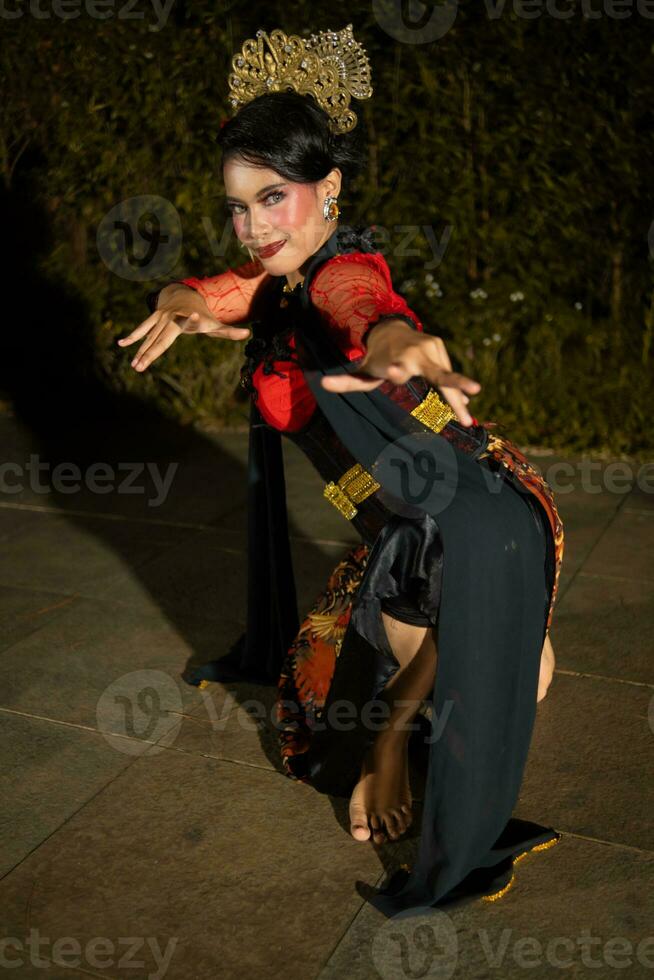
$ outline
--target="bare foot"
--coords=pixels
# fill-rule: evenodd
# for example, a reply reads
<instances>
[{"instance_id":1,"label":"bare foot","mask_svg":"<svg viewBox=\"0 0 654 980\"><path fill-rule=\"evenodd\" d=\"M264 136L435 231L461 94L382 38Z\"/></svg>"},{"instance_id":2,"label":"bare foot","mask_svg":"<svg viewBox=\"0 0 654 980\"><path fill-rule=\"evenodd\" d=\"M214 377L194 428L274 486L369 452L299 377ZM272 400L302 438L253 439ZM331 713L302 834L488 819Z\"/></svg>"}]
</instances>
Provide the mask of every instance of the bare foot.
<instances>
[{"instance_id":1,"label":"bare foot","mask_svg":"<svg viewBox=\"0 0 654 980\"><path fill-rule=\"evenodd\" d=\"M374 843L381 844L389 837L395 841L412 823L412 799L409 779L408 740L406 733L380 732L364 757L361 769L361 776L352 793L349 808L352 835L356 840L365 841L372 836Z\"/></svg>"},{"instance_id":2,"label":"bare foot","mask_svg":"<svg viewBox=\"0 0 654 980\"><path fill-rule=\"evenodd\" d=\"M552 679L555 665L555 658L552 645L548 635L545 640L542 651L540 665L540 670L538 686L537 701L539 702L544 698L546 694Z\"/></svg>"}]
</instances>

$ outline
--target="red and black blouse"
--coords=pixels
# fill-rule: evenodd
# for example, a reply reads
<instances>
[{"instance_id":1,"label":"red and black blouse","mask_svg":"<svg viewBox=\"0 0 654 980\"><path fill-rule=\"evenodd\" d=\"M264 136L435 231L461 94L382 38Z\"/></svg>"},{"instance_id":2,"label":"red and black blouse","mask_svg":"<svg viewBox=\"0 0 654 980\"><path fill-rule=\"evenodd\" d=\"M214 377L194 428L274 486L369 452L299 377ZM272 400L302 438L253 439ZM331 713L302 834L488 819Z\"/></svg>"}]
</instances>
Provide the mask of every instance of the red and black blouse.
<instances>
[{"instance_id":1,"label":"red and black blouse","mask_svg":"<svg viewBox=\"0 0 654 980\"><path fill-rule=\"evenodd\" d=\"M337 344L349 360L361 359L366 353L365 341L367 333L378 320L386 316L398 315L423 332L423 323L394 289L388 264L381 253L355 252L333 255L319 267L309 286L309 293L313 304L324 318ZM268 424L281 431L294 432L304 428L317 406L314 397L306 383L300 366L292 357L295 350L295 339L292 331L285 339L289 355L264 364L260 363L252 373L251 380L257 394L257 407ZM257 299L270 276L255 259L242 266L208 278L190 277L179 281L199 291L211 312L221 322L232 325L252 321Z\"/></svg>"}]
</instances>

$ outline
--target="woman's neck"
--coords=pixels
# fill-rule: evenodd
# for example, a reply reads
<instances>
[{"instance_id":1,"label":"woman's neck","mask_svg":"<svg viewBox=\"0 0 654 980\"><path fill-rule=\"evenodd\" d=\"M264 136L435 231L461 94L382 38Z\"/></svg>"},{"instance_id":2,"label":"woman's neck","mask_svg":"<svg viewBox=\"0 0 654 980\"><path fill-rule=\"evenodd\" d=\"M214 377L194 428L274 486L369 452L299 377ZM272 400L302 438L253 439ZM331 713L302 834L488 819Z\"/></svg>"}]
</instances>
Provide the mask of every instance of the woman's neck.
<instances>
[{"instance_id":1,"label":"woman's neck","mask_svg":"<svg viewBox=\"0 0 654 980\"><path fill-rule=\"evenodd\" d=\"M338 222L334 222L332 227L327 229L328 233L310 256L304 262L299 269L287 274L286 275L287 284L292 288L302 282L305 274L306 268L313 257L323 246L336 231Z\"/></svg>"}]
</instances>

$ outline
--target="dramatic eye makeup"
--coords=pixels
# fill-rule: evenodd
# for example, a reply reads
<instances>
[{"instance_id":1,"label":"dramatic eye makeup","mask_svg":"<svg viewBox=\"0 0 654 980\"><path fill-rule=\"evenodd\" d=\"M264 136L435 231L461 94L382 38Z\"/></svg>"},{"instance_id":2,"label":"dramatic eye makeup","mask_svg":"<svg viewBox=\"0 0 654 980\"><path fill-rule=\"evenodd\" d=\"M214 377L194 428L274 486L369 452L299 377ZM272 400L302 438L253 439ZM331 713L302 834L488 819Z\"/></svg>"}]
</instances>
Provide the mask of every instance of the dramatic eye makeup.
<instances>
[{"instance_id":1,"label":"dramatic eye makeup","mask_svg":"<svg viewBox=\"0 0 654 980\"><path fill-rule=\"evenodd\" d=\"M274 185L276 189L265 188L257 195L258 199L267 202L271 202L273 205L281 202L286 196L285 192L276 188L283 185ZM225 210L231 215L243 213L234 209L245 207L243 203L233 199L227 199L225 206Z\"/></svg>"}]
</instances>

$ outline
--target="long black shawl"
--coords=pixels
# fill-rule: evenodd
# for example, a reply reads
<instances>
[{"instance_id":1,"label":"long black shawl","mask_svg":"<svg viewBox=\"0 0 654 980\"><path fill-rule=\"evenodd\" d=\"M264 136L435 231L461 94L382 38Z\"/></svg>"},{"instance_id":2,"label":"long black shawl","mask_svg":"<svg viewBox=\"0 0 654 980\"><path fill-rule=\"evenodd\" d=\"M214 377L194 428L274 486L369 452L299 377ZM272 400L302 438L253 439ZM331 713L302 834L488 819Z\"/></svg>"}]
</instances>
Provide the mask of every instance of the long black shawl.
<instances>
[{"instance_id":1,"label":"long black shawl","mask_svg":"<svg viewBox=\"0 0 654 980\"><path fill-rule=\"evenodd\" d=\"M379 390L338 394L326 391L319 382L323 376L356 368L337 349L312 305L307 288L319 264L339 251L374 251L369 233L341 228L312 257L301 292L303 319L296 340L305 378L325 416L352 454L392 498L417 506L436 518L443 543L444 563L437 637L438 662L433 694L434 738L431 742L419 852L412 873L400 872L370 901L386 915L436 904L443 905L487 893L510 880L513 856L559 837L552 829L510 817L518 795L535 719L537 686L549 599L544 560L544 534L518 489L426 427ZM244 679L276 684L284 657L299 628L287 519L280 433L261 425L261 416L252 404L248 468L248 627L227 656L185 676L186 681Z\"/></svg>"}]
</instances>

